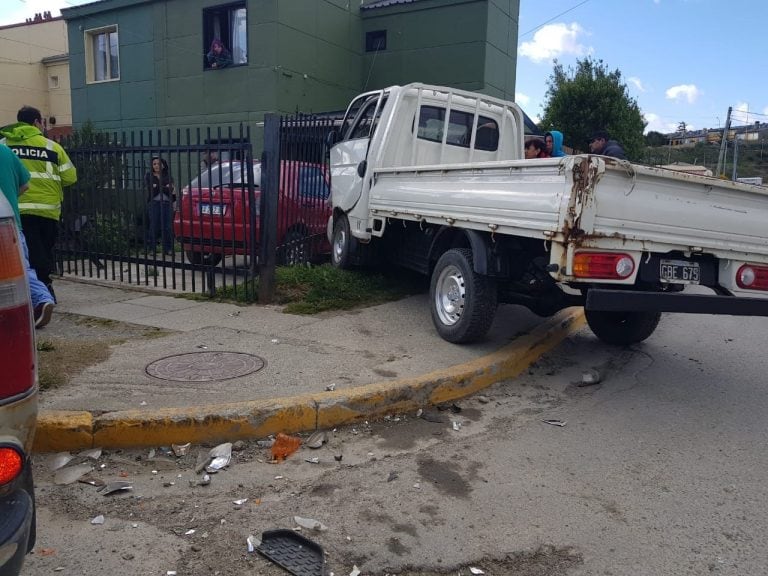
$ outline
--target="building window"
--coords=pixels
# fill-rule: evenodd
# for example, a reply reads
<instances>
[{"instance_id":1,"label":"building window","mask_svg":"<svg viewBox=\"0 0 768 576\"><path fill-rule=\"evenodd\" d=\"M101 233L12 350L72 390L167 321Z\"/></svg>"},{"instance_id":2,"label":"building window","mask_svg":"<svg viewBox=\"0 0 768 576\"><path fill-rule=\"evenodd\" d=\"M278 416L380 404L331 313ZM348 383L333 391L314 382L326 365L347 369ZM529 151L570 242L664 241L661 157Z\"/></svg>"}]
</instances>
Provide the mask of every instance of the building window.
<instances>
[{"instance_id":1,"label":"building window","mask_svg":"<svg viewBox=\"0 0 768 576\"><path fill-rule=\"evenodd\" d=\"M387 34L386 30L370 31L366 33L366 52L376 52L386 50L387 46Z\"/></svg>"},{"instance_id":2,"label":"building window","mask_svg":"<svg viewBox=\"0 0 768 576\"><path fill-rule=\"evenodd\" d=\"M88 83L118 80L120 75L117 25L103 28L85 31L86 70Z\"/></svg>"},{"instance_id":3,"label":"building window","mask_svg":"<svg viewBox=\"0 0 768 576\"><path fill-rule=\"evenodd\" d=\"M59 86L59 77L56 75L52 75L50 76L49 77L49 89L57 89Z\"/></svg>"},{"instance_id":4,"label":"building window","mask_svg":"<svg viewBox=\"0 0 768 576\"><path fill-rule=\"evenodd\" d=\"M233 65L246 65L248 61L247 26L247 11L245 2L236 3L203 9L203 41L204 69L218 68ZM223 50L210 57L208 55L213 52L213 46L218 43L223 44Z\"/></svg>"}]
</instances>

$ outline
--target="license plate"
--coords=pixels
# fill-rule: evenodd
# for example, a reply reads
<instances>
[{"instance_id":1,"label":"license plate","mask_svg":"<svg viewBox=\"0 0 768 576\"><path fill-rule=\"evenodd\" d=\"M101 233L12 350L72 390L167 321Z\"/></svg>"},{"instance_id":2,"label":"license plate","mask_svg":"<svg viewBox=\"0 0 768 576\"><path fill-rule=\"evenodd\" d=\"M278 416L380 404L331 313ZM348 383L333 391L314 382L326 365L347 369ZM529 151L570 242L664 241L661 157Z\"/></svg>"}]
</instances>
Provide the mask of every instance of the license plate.
<instances>
[{"instance_id":1,"label":"license plate","mask_svg":"<svg viewBox=\"0 0 768 576\"><path fill-rule=\"evenodd\" d=\"M688 284L700 284L700 267L698 262L692 262L680 260L663 260L660 261L660 281L665 283Z\"/></svg>"},{"instance_id":2,"label":"license plate","mask_svg":"<svg viewBox=\"0 0 768 576\"><path fill-rule=\"evenodd\" d=\"M201 215L209 215L220 216L226 214L226 205L220 204L200 204L200 211Z\"/></svg>"}]
</instances>

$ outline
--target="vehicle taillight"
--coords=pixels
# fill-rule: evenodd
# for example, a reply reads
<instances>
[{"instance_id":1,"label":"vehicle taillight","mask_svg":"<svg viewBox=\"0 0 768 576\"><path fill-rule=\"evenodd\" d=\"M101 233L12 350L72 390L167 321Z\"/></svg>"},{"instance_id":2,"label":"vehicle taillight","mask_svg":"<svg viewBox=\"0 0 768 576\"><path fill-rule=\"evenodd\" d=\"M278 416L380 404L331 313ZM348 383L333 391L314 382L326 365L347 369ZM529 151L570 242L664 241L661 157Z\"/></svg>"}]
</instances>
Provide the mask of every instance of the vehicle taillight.
<instances>
[{"instance_id":1,"label":"vehicle taillight","mask_svg":"<svg viewBox=\"0 0 768 576\"><path fill-rule=\"evenodd\" d=\"M20 452L14 448L6 446L0 447L0 486L7 484L14 480L21 474L23 467L23 458Z\"/></svg>"},{"instance_id":2,"label":"vehicle taillight","mask_svg":"<svg viewBox=\"0 0 768 576\"><path fill-rule=\"evenodd\" d=\"M738 269L736 276L736 282L739 287L743 289L758 290L768 290L768 267L745 264Z\"/></svg>"},{"instance_id":3,"label":"vehicle taillight","mask_svg":"<svg viewBox=\"0 0 768 576\"><path fill-rule=\"evenodd\" d=\"M0 381L0 399L11 397L24 392L34 387L36 378L34 335L31 306L25 268L23 264L15 223L12 219L0 220L0 341L4 343L0 348L0 364L3 372Z\"/></svg>"},{"instance_id":4,"label":"vehicle taillight","mask_svg":"<svg viewBox=\"0 0 768 576\"><path fill-rule=\"evenodd\" d=\"M634 271L635 265L633 259L628 254L620 253L584 252L579 252L574 256L573 275L582 278L607 279L625 279L631 276Z\"/></svg>"}]
</instances>

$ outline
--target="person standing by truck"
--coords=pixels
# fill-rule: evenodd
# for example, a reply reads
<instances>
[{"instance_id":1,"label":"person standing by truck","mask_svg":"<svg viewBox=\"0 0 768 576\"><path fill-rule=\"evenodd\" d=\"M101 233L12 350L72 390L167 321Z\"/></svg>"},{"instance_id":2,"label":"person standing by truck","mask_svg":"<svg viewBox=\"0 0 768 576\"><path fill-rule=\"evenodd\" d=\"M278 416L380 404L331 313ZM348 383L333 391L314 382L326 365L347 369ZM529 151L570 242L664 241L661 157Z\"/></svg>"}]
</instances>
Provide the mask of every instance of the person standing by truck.
<instances>
[{"instance_id":1,"label":"person standing by truck","mask_svg":"<svg viewBox=\"0 0 768 576\"><path fill-rule=\"evenodd\" d=\"M563 134L559 131L553 130L545 133L545 138L546 150L550 157L564 157L566 155L562 148L563 144Z\"/></svg>"},{"instance_id":2,"label":"person standing by truck","mask_svg":"<svg viewBox=\"0 0 768 576\"><path fill-rule=\"evenodd\" d=\"M40 110L30 106L24 106L17 112L17 123L0 129L1 142L13 150L31 176L28 189L19 198L19 208L22 226L28 243L30 264L39 278L46 286L55 299L52 283L51 274L54 270L54 261L53 250L57 238L63 198L63 188L74 184L77 180L76 169L63 147L43 134L44 127Z\"/></svg>"}]
</instances>

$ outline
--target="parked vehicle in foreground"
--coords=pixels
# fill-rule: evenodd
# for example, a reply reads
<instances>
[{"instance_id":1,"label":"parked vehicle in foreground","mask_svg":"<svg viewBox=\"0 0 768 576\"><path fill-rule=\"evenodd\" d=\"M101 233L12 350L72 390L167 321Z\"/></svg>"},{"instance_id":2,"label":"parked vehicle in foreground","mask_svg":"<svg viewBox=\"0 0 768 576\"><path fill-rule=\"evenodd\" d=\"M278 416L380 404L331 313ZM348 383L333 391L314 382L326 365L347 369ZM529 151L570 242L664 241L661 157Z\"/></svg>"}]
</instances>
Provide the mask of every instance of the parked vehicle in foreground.
<instances>
[{"instance_id":1,"label":"parked vehicle in foreground","mask_svg":"<svg viewBox=\"0 0 768 576\"><path fill-rule=\"evenodd\" d=\"M30 456L38 409L38 393L33 314L25 268L12 209L2 194L0 194L0 342L0 364L4 368L0 381L0 573L4 576L17 575L21 569L26 553L32 549L35 541L35 499Z\"/></svg>"},{"instance_id":2,"label":"parked vehicle in foreground","mask_svg":"<svg viewBox=\"0 0 768 576\"><path fill-rule=\"evenodd\" d=\"M635 164L603 156L587 154L548 159L524 159L524 116L515 103L461 90L412 83L361 94L350 103L340 131L329 135L333 213L326 227L335 266L346 267L377 249L396 263L431 276L430 301L432 320L440 336L453 343L482 339L492 323L498 302L521 304L544 317L572 304L584 306L587 322L599 339L612 344L632 344L651 336L663 312L768 316L768 189ZM690 286L707 287L709 294L682 293Z\"/></svg>"},{"instance_id":3,"label":"parked vehicle in foreground","mask_svg":"<svg viewBox=\"0 0 768 576\"><path fill-rule=\"evenodd\" d=\"M257 161L252 162L250 175L254 188L253 202L249 197L247 163L234 160L216 163L183 189L179 206L174 216L174 234L181 243L189 261L195 264L217 265L227 255L247 255L252 241L257 246L260 239L259 204L260 200L261 166ZM320 236L322 243L326 245L324 235L325 227L330 211L328 175L320 164L286 160L281 162L281 170L278 203L278 219L277 242L288 246L283 257L283 263L291 264L305 261L307 254L306 238Z\"/></svg>"}]
</instances>

